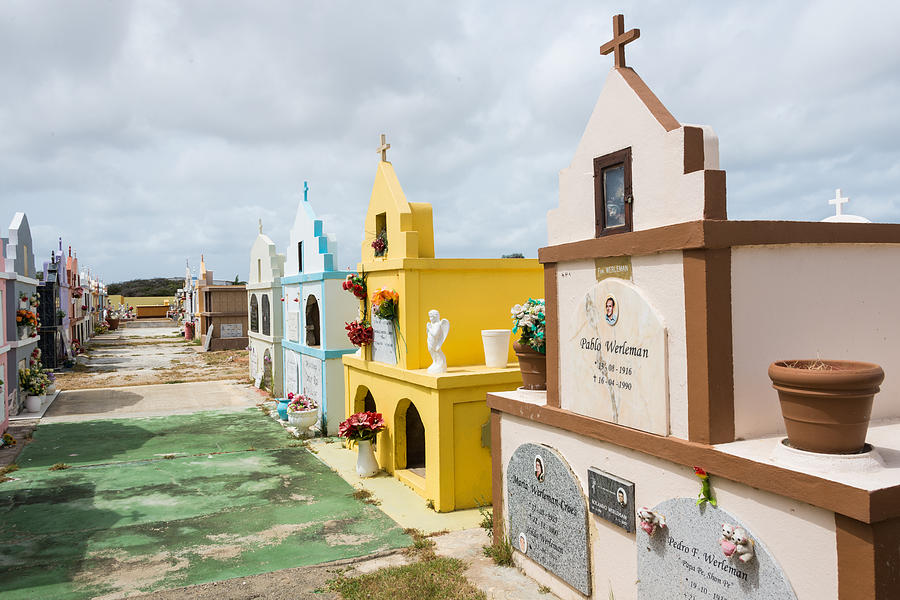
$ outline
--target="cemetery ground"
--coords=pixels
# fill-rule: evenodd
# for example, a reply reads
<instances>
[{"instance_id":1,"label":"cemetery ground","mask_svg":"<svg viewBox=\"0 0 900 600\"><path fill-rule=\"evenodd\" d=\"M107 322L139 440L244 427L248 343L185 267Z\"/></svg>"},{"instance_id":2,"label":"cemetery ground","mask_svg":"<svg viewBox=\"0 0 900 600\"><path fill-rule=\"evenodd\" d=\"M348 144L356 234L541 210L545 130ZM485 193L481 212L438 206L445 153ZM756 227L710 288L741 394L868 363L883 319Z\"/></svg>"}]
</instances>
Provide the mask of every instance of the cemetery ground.
<instances>
[{"instance_id":1,"label":"cemetery ground","mask_svg":"<svg viewBox=\"0 0 900 600\"><path fill-rule=\"evenodd\" d=\"M471 527L471 516L433 513L415 493L388 476L361 481L353 473L353 456L334 439L297 440L258 406L263 396L246 383L246 357L241 364L241 352L195 353L195 347L175 340L169 329L128 329L98 337L84 361L85 369L58 379L64 391L39 420L14 422L18 456L0 453L0 467L14 460L17 468L0 477L0 597L7 599L64 599L137 597L155 600L217 599L462 598L552 598L513 568L498 567L481 552L488 539L483 529ZM137 384L160 377L161 365L177 383ZM122 384L120 374L135 376Z\"/></svg>"}]
</instances>

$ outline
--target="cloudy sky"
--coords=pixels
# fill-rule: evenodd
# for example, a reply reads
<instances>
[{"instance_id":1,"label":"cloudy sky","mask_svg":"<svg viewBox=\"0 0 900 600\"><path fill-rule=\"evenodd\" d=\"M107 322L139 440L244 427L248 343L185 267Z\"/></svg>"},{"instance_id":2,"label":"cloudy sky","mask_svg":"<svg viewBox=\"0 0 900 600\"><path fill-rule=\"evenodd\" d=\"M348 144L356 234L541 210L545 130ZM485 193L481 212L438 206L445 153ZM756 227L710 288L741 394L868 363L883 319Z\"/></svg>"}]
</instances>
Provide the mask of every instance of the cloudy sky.
<instances>
[{"instance_id":1,"label":"cloudy sky","mask_svg":"<svg viewBox=\"0 0 900 600\"><path fill-rule=\"evenodd\" d=\"M839 186L852 201L844 210L883 222L900 222L900 3L824 2L664 2L614 3L599 1L385 2L63 1L5 0L0 5L0 202L3 236L15 210L28 212L39 256L48 255L59 234L107 283L138 277L182 275L186 258L196 267L202 251L217 278L246 277L258 217L283 252L304 181L309 180L311 201L339 241L341 266L356 265L363 233L362 224L376 168L379 133L387 132L391 159L408 199L433 204L438 257L491 257L518 251L532 257L546 241L545 212L558 204L558 171L569 163L613 60L597 50L611 35L611 15L624 11L627 28L640 27L641 38L627 47L627 60L681 123L711 125L719 136L721 165L727 172L729 218L819 220L834 212L827 202Z\"/></svg>"}]
</instances>

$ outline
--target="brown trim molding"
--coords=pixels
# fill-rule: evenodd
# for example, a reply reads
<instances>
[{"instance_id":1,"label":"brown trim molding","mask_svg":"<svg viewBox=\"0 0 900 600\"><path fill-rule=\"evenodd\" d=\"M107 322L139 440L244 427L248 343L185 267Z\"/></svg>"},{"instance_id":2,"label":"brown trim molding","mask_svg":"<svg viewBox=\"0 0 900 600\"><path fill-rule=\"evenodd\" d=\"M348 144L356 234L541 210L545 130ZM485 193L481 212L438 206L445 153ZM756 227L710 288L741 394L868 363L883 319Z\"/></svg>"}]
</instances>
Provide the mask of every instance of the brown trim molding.
<instances>
[{"instance_id":1,"label":"brown trim molding","mask_svg":"<svg viewBox=\"0 0 900 600\"><path fill-rule=\"evenodd\" d=\"M540 248L538 254L541 263L561 262L612 256L643 255L669 251L695 249L713 249L752 245L816 244L844 243L887 244L900 244L900 224L799 222L791 221L754 221L698 220L645 230L636 231L608 237L584 240Z\"/></svg>"},{"instance_id":2,"label":"brown trim molding","mask_svg":"<svg viewBox=\"0 0 900 600\"><path fill-rule=\"evenodd\" d=\"M890 600L897 597L897 591L900 586L900 571L897 567L900 561L900 519L892 519L873 524L863 523L836 513L835 518L838 576L838 599L843 600Z\"/></svg>"},{"instance_id":3,"label":"brown trim molding","mask_svg":"<svg viewBox=\"0 0 900 600\"><path fill-rule=\"evenodd\" d=\"M671 131L680 127L681 125L637 74L634 70L628 67L616 67L616 69L626 82L645 105L654 117L666 131Z\"/></svg>"},{"instance_id":4,"label":"brown trim molding","mask_svg":"<svg viewBox=\"0 0 900 600\"><path fill-rule=\"evenodd\" d=\"M551 406L560 407L559 391L559 363L558 340L559 309L558 305L557 268L556 264L549 264L544 266L545 319L547 378L546 386L547 392L547 403Z\"/></svg>"},{"instance_id":5,"label":"brown trim molding","mask_svg":"<svg viewBox=\"0 0 900 600\"><path fill-rule=\"evenodd\" d=\"M684 126L684 175L693 172L703 170L705 162L705 155L703 141L703 131L700 127Z\"/></svg>"},{"instance_id":6,"label":"brown trim molding","mask_svg":"<svg viewBox=\"0 0 900 600\"><path fill-rule=\"evenodd\" d=\"M492 459L492 499L493 539L496 543L505 537L503 513L503 497L501 437L501 415L497 410L491 410L491 437Z\"/></svg>"},{"instance_id":7,"label":"brown trim molding","mask_svg":"<svg viewBox=\"0 0 900 600\"><path fill-rule=\"evenodd\" d=\"M900 502L889 502L890 497L900 501L900 486L872 492L848 485L722 452L714 447L673 437L665 437L633 429L581 415L560 408L532 404L488 393L486 402L493 412L500 412L642 453L686 466L701 465L715 477L721 477L782 496L804 502L867 523L900 518Z\"/></svg>"},{"instance_id":8,"label":"brown trim molding","mask_svg":"<svg viewBox=\"0 0 900 600\"><path fill-rule=\"evenodd\" d=\"M704 173L704 196L705 200L704 209L704 219L717 220L727 220L726 183L726 173L722 170L706 170Z\"/></svg>"},{"instance_id":9,"label":"brown trim molding","mask_svg":"<svg viewBox=\"0 0 900 600\"><path fill-rule=\"evenodd\" d=\"M687 364L688 422L688 438L692 441L710 444L734 441L734 408L731 295L731 249L711 250L685 250L683 260Z\"/></svg>"}]
</instances>

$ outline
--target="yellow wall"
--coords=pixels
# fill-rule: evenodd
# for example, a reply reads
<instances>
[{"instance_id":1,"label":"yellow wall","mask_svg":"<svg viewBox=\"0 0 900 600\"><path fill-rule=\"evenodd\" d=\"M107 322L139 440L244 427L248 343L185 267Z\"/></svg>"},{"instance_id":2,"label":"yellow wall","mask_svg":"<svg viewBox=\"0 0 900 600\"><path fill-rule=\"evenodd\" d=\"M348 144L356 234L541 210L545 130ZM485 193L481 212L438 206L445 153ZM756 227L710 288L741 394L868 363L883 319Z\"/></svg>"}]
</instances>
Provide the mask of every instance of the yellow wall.
<instances>
[{"instance_id":1,"label":"yellow wall","mask_svg":"<svg viewBox=\"0 0 900 600\"><path fill-rule=\"evenodd\" d=\"M372 394L378 411L385 418L386 430L377 437L376 452L379 465L402 480L423 497L434 501L436 510L443 512L474 507L491 501L491 449L482 446L481 427L489 422L490 412L485 403L486 393L514 389L522 384L518 367L503 369L488 369L484 367L468 373L457 372L434 376L419 372L413 373L391 366L374 363L349 355L344 355L345 383L348 415L362 411L366 390ZM405 411L411 401L420 414L425 429L426 451L426 476L425 480L405 470Z\"/></svg>"}]
</instances>

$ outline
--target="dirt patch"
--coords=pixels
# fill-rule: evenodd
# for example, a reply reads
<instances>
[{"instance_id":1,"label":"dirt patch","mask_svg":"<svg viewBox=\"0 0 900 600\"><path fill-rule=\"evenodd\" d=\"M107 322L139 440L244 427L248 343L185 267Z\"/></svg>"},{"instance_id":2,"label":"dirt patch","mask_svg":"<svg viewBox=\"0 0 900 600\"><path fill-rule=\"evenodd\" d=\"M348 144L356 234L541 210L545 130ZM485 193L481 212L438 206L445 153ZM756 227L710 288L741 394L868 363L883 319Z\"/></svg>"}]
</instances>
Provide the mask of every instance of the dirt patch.
<instances>
[{"instance_id":1,"label":"dirt patch","mask_svg":"<svg viewBox=\"0 0 900 600\"><path fill-rule=\"evenodd\" d=\"M109 600L122 597L123 593L135 592L153 584L169 574L186 568L190 564L186 558L173 556L167 552L160 552L151 556L129 557L126 553L117 550L99 552L90 556L91 571L76 574L74 579L77 583L87 586L112 587L118 591L95 597L95 600Z\"/></svg>"},{"instance_id":2,"label":"dirt patch","mask_svg":"<svg viewBox=\"0 0 900 600\"><path fill-rule=\"evenodd\" d=\"M56 375L57 387L61 390L72 390L156 384L227 380L249 382L248 352L244 350L231 350L203 352L201 348L190 345L183 340L166 336L151 337L143 336L130 337L124 336L113 339L93 342L89 355L81 356L74 368Z\"/></svg>"}]
</instances>

